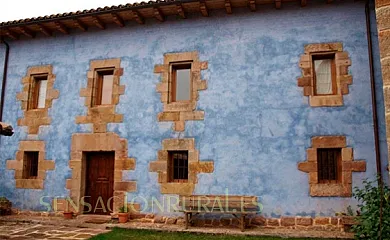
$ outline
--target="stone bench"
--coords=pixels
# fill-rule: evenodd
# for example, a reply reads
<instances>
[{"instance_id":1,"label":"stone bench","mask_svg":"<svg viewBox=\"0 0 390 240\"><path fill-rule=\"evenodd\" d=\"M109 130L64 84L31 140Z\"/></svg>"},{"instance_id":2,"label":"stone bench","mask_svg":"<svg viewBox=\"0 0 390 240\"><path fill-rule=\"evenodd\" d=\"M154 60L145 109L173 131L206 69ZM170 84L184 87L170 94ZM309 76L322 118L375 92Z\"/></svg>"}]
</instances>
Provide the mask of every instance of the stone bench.
<instances>
[{"instance_id":1,"label":"stone bench","mask_svg":"<svg viewBox=\"0 0 390 240\"><path fill-rule=\"evenodd\" d=\"M180 212L183 212L185 216L185 229L189 228L188 227L188 223L192 223L195 216L202 214L230 214L237 218L240 224L241 232L246 228L245 219L247 215L255 215L261 211L260 207L257 201L257 197L255 196L222 195L188 195L186 196L180 196L179 203L180 208Z\"/></svg>"}]
</instances>

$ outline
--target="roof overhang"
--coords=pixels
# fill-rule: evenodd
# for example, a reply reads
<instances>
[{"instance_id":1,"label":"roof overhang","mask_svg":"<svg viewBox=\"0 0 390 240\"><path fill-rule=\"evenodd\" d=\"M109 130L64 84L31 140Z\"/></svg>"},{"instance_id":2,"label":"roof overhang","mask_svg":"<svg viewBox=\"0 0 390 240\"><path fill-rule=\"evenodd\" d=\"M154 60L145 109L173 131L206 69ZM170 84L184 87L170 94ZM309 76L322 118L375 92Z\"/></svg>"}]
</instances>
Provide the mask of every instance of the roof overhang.
<instances>
[{"instance_id":1,"label":"roof overhang","mask_svg":"<svg viewBox=\"0 0 390 240\"><path fill-rule=\"evenodd\" d=\"M193 13L200 12L204 17L208 17L210 11L214 10L225 9L227 14L233 13L233 8L247 8L251 11L255 11L265 4L273 4L277 10L282 8L283 3L292 2L298 4L303 7L306 6L308 0L158 0L153 1L122 5L87 10L26 19L0 23L0 38L7 38L16 40L22 37L27 38L33 38L38 34L42 34L46 36L55 36L56 33L69 34L76 29L80 30L84 32L91 28L98 28L104 30L108 24L115 24L121 27L125 26L127 22L134 21L140 24L144 24L145 19L152 18L156 19L161 22L165 21L167 16L177 16L184 19L188 13ZM330 3L334 0L317 0L325 3Z\"/></svg>"}]
</instances>

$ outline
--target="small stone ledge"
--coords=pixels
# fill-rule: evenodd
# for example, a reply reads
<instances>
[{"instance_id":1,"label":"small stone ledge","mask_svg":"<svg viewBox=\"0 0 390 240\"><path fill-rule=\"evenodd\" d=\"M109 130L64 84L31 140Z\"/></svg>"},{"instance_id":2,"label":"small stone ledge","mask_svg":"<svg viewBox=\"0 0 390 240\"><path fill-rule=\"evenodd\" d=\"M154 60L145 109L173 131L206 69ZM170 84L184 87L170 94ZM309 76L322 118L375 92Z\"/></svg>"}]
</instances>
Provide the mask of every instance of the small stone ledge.
<instances>
[{"instance_id":1,"label":"small stone ledge","mask_svg":"<svg viewBox=\"0 0 390 240\"><path fill-rule=\"evenodd\" d=\"M303 230L326 231L344 232L344 225L341 217L318 217L284 216L277 218L266 218L262 216L251 217L246 219L246 224L248 228L255 228L260 227L270 229L292 229ZM210 218L200 216L194 219L193 227L219 227L236 228L239 226L239 222L235 217L227 218L221 215L215 215ZM165 224L171 224L184 225L184 217L168 217L152 214L140 213L138 214L131 214L130 217L131 221L144 223Z\"/></svg>"},{"instance_id":2,"label":"small stone ledge","mask_svg":"<svg viewBox=\"0 0 390 240\"><path fill-rule=\"evenodd\" d=\"M221 217L213 218L199 219L194 222L194 226L184 230L184 219L181 217L166 217L149 213L140 214L130 213L129 223L123 224L103 224L107 230L118 227L128 229L146 229L159 231L204 233L207 234L229 234L240 235L263 236L273 236L297 238L324 238L353 239L353 233L347 231L347 224L344 232L343 217L313 217L287 216L273 219L281 223L283 218L295 219L296 226L267 226L267 220L271 219L258 216L247 219L247 228L245 232L238 231L238 220L231 218L226 219ZM12 208L12 216L0 217L0 222L32 223L37 224L49 225L70 226L85 227L82 222L80 217L72 220L63 221L63 217L62 212L37 212ZM330 222L327 224L314 224L317 218L322 220L316 222L322 222L326 219L324 222ZM304 221L305 225L297 224Z\"/></svg>"}]
</instances>

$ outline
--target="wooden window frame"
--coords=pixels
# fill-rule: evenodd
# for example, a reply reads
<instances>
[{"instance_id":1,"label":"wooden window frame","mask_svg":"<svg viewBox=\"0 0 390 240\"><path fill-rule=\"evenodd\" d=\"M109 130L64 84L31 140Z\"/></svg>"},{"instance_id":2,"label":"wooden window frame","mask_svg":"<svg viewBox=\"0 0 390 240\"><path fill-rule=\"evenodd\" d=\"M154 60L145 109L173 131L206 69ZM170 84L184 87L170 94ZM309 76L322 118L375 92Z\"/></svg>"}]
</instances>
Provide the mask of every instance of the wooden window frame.
<instances>
[{"instance_id":1,"label":"wooden window frame","mask_svg":"<svg viewBox=\"0 0 390 240\"><path fill-rule=\"evenodd\" d=\"M311 56L311 60L312 68L311 66L312 71L313 81L313 91L315 96L326 96L337 95L338 91L337 82L336 68L335 57L336 52L321 52L319 53L312 53ZM331 73L332 89L332 93L330 94L318 94L317 91L317 83L314 60L325 60L327 59L331 59Z\"/></svg>"},{"instance_id":2,"label":"wooden window frame","mask_svg":"<svg viewBox=\"0 0 390 240\"><path fill-rule=\"evenodd\" d=\"M317 163L318 175L318 183L323 184L336 183L340 183L342 180L342 164L341 155L342 149L340 148L320 148L318 149L317 150L317 157L318 165ZM320 158L322 152L326 152L324 151L328 151L327 155L330 151L334 151L336 154L336 158L335 171L334 175L336 176L336 180L326 179L322 179L320 178L321 174L321 172L326 170L321 168L321 161L322 163L321 156ZM327 171L329 172L331 171L329 165L331 164L327 163L328 167ZM326 159L329 160L329 159L330 158Z\"/></svg>"},{"instance_id":3,"label":"wooden window frame","mask_svg":"<svg viewBox=\"0 0 390 240\"><path fill-rule=\"evenodd\" d=\"M91 88L93 89L91 107L103 106L108 105L112 105L112 99L110 104L102 104L103 92L103 80L105 75L110 75L114 76L114 72L115 68L104 68L102 69L96 69L95 72L96 75L95 80L93 84L94 86Z\"/></svg>"},{"instance_id":4,"label":"wooden window frame","mask_svg":"<svg viewBox=\"0 0 390 240\"><path fill-rule=\"evenodd\" d=\"M189 164L188 159L189 155L188 151L184 150L185 151L181 150L182 151L168 151L168 156L169 160L168 169L169 177L168 175L169 181L170 182L183 183L187 183L189 178L189 172L188 174ZM177 154L183 154L185 153L187 157L187 178L177 179L175 179L175 170L176 172L175 166L175 162L174 155ZM182 170L184 171L185 167L184 166ZM180 172L180 168L179 171ZM182 174L178 174L180 175Z\"/></svg>"},{"instance_id":5,"label":"wooden window frame","mask_svg":"<svg viewBox=\"0 0 390 240\"><path fill-rule=\"evenodd\" d=\"M38 171L39 167L38 168L39 162L39 151L26 151L24 152L23 163L23 179L37 179L38 175Z\"/></svg>"},{"instance_id":6,"label":"wooden window frame","mask_svg":"<svg viewBox=\"0 0 390 240\"><path fill-rule=\"evenodd\" d=\"M30 86L29 93L28 110L42 109L46 108L46 98L47 94L45 97L45 106L42 108L38 108L39 95L40 89L41 81L44 80L48 81L48 74L37 74L31 76L32 80ZM46 90L46 95L47 93L47 88Z\"/></svg>"},{"instance_id":7,"label":"wooden window frame","mask_svg":"<svg viewBox=\"0 0 390 240\"><path fill-rule=\"evenodd\" d=\"M192 94L193 89L192 68L192 61L187 61L183 62L176 62L170 63L170 74L169 99L169 103L173 103L177 102L182 103L189 103L193 101L193 92ZM189 69L190 71L190 92L189 99L187 100L176 100L177 86L177 70L180 69Z\"/></svg>"}]
</instances>

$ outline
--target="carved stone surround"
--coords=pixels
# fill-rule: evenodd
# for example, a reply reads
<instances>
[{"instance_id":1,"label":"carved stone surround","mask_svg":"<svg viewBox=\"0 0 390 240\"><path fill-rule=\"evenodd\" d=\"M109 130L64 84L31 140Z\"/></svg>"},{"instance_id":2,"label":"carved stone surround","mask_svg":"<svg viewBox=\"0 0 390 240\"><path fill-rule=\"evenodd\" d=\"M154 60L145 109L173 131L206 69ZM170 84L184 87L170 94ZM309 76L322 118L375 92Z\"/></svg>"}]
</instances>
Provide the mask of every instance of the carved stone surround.
<instances>
[{"instance_id":1,"label":"carved stone surround","mask_svg":"<svg viewBox=\"0 0 390 240\"><path fill-rule=\"evenodd\" d=\"M45 160L45 141L19 141L19 149L16 153L15 160L7 160L7 169L11 170L15 170L16 188L35 189L44 189L44 181L46 177L46 171L50 170L54 170L55 166L54 161L50 160ZM36 178L32 179L24 179L23 177L24 155L25 151L35 151L39 153L38 164L38 174Z\"/></svg>"},{"instance_id":2,"label":"carved stone surround","mask_svg":"<svg viewBox=\"0 0 390 240\"><path fill-rule=\"evenodd\" d=\"M123 68L120 68L121 61L119 57L115 59L99 60L91 61L90 65L90 69L87 73L87 87L81 89L80 96L85 98L85 106L88 108L86 116L76 116L76 124L84 124L93 123L93 132L98 133L103 133L107 131L107 123L119 123L123 122L123 114L116 113L116 106L119 102L119 97L124 94L125 90L125 85L120 85L120 78L123 74ZM113 69L114 73L113 83L112 98L111 104L107 105L103 105L93 106L93 93L96 89L95 83L97 78L97 69Z\"/></svg>"},{"instance_id":3,"label":"carved stone surround","mask_svg":"<svg viewBox=\"0 0 390 240\"><path fill-rule=\"evenodd\" d=\"M310 106L314 107L331 106L343 106L343 95L349 94L349 90L348 86L352 83L352 76L348 74L348 69L351 64L351 60L349 57L348 52L343 51L343 43L321 43L319 44L309 44L305 46L305 53L301 57L299 65L302 70L302 77L298 78L298 86L303 88L303 92L304 96L309 96L309 102ZM335 53L336 77L337 93L333 95L315 95L314 86L314 76L313 66L312 55L317 53L325 54L330 53Z\"/></svg>"},{"instance_id":4,"label":"carved stone surround","mask_svg":"<svg viewBox=\"0 0 390 240\"><path fill-rule=\"evenodd\" d=\"M17 94L17 98L21 103L21 108L25 117L18 119L18 126L27 126L28 134L38 134L39 127L43 125L50 125L51 119L48 115L48 109L51 108L53 99L57 99L59 96L59 91L54 88L54 83L56 76L52 73L53 67L50 65L46 65L42 66L38 66L30 67L27 72L26 76L22 78L23 87L21 92ZM34 79L34 75L40 75L42 74L47 74L47 87L45 107L36 109L28 109L29 101L32 101L29 98L29 92L32 87Z\"/></svg>"},{"instance_id":5,"label":"carved stone surround","mask_svg":"<svg viewBox=\"0 0 390 240\"><path fill-rule=\"evenodd\" d=\"M17 98L21 103L21 107L24 117L17 120L18 126L27 126L27 134L36 135L39 133L39 127L43 125L50 125L51 119L48 114L49 107L51 108L53 100L59 98L59 91L53 88L56 76L53 73L53 69L52 65L45 65L41 66L35 66L28 68L26 76L22 78L22 92L17 94ZM46 171L55 169L55 162L52 160L45 160L45 141L32 141L19 141L19 149L16 153L15 160L7 160L7 169L15 171L16 188L35 189L44 189L44 181L46 177ZM29 102L33 100L29 97L31 89L34 85L34 75L47 75L47 84L45 106L44 108L28 109ZM23 179L24 153L28 151L34 151L38 152L38 173L36 178L32 179Z\"/></svg>"},{"instance_id":6,"label":"carved stone surround","mask_svg":"<svg viewBox=\"0 0 390 240\"><path fill-rule=\"evenodd\" d=\"M172 194L187 195L192 194L197 183L197 173L212 173L214 170L214 161L199 161L199 151L195 149L195 138L188 138L184 139L164 139L162 143L162 150L158 151L158 159L155 161L150 163L149 168L149 172L158 172L158 181L160 184L160 190L162 194ZM169 156L168 151L181 151L186 149L188 152L188 182L182 183L173 182L169 182L168 172Z\"/></svg>"},{"instance_id":7,"label":"carved stone surround","mask_svg":"<svg viewBox=\"0 0 390 240\"><path fill-rule=\"evenodd\" d=\"M128 158L128 149L127 140L121 138L115 133L109 132L111 133L77 133L72 135L71 158L69 162L69 166L72 170L72 177L66 181L66 188L70 190L70 197L73 201L78 203L80 199L84 196L85 190L85 177L86 173L85 156L84 152L109 151L115 151L114 176L114 186L113 211L118 211L119 207L123 206L126 193L129 192L134 192L138 189L135 181L122 181L123 171L128 170L135 170L135 158Z\"/></svg>"},{"instance_id":8,"label":"carved stone surround","mask_svg":"<svg viewBox=\"0 0 390 240\"><path fill-rule=\"evenodd\" d=\"M346 136L317 136L312 138L312 147L307 149L307 161L298 163L298 169L309 174L310 196L317 197L322 197L326 196L329 197L333 196L348 197L352 197L352 172L362 172L366 171L366 162L363 160L354 160L353 153L353 149L346 146ZM317 152L318 148L341 148L341 171L342 171L340 183L319 183L318 179Z\"/></svg>"},{"instance_id":9,"label":"carved stone surround","mask_svg":"<svg viewBox=\"0 0 390 240\"><path fill-rule=\"evenodd\" d=\"M161 101L163 104L163 112L160 112L157 117L158 121L172 121L174 124L174 131L185 131L185 122L189 120L204 120L204 111L196 111L196 107L199 96L198 91L207 89L207 80L201 80L201 70L204 70L208 68L208 62L201 62L198 56L198 52L194 51L195 52L169 53L164 55L164 64L155 66L154 71L161 74L161 82L157 85L156 89L161 95ZM172 67L171 65L180 62L191 62L191 81L192 85L191 100L184 102L170 102L172 91L170 91L172 82L171 75L172 71Z\"/></svg>"}]
</instances>

